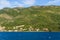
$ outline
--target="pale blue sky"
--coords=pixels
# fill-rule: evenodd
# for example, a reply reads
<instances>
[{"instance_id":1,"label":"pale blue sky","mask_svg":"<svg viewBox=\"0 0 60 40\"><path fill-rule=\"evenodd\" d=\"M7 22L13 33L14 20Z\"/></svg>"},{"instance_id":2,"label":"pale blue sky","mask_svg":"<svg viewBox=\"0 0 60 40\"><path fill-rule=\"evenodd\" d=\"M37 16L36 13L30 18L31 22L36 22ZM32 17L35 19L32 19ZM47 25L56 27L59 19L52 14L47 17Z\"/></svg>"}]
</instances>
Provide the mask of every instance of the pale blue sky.
<instances>
[{"instance_id":1,"label":"pale blue sky","mask_svg":"<svg viewBox=\"0 0 60 40\"><path fill-rule=\"evenodd\" d=\"M4 8L5 7L27 7L35 5L39 5L41 6L44 5L42 6L49 5L56 5L60 6L60 0L0 0L0 9Z\"/></svg>"}]
</instances>

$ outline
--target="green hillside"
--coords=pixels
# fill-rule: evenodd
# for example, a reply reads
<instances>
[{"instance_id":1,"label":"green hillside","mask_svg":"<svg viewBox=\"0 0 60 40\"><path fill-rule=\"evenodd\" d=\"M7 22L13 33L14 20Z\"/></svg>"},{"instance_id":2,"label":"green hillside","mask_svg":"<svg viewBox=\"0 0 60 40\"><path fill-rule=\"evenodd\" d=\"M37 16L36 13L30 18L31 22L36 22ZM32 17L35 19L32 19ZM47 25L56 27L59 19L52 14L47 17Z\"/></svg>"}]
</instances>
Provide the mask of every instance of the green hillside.
<instances>
[{"instance_id":1,"label":"green hillside","mask_svg":"<svg viewBox=\"0 0 60 40\"><path fill-rule=\"evenodd\" d=\"M24 8L19 7L11 8L4 8L0 10L0 28L1 26L0 31L4 30L2 31L19 31L17 32L24 31L39 31L44 32L45 31L49 32L50 31L55 32L56 30L56 32L60 31L60 6L30 6L32 7Z\"/></svg>"}]
</instances>

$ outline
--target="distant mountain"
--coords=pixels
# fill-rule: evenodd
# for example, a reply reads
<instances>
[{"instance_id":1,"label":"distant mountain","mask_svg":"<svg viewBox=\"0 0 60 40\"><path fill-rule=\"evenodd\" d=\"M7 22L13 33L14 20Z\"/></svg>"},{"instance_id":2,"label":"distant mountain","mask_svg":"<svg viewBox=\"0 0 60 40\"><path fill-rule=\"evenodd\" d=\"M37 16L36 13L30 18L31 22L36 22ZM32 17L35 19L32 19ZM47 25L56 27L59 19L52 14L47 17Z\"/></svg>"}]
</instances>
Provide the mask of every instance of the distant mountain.
<instances>
[{"instance_id":1,"label":"distant mountain","mask_svg":"<svg viewBox=\"0 0 60 40\"><path fill-rule=\"evenodd\" d=\"M49 32L50 31L60 31L60 6L30 6L32 7L24 8L17 7L15 8L4 8L0 10L0 25L1 27L5 26L7 31L8 30L12 29L12 27L21 26L19 25L24 25L24 28L27 28L31 26L31 27L35 29L35 28L39 28L41 30L39 31L44 31L44 28L47 28ZM28 31L27 29L26 31ZM19 28L18 27L18 29L19 29Z\"/></svg>"}]
</instances>

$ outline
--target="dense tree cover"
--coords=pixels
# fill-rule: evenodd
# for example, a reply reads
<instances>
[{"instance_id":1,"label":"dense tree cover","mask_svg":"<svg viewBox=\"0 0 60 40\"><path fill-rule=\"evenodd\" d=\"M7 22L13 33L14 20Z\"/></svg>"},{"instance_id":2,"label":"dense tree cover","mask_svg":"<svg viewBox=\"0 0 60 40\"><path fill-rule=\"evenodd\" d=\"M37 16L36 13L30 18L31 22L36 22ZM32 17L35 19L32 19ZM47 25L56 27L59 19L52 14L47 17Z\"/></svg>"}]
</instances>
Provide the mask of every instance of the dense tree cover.
<instances>
[{"instance_id":1,"label":"dense tree cover","mask_svg":"<svg viewBox=\"0 0 60 40\"><path fill-rule=\"evenodd\" d=\"M47 28L51 31L58 31L56 32L60 31L60 6L30 6L32 7L24 8L17 7L15 8L4 8L0 10L0 26L3 26L1 27L5 26L6 28L9 27L12 29L12 27L23 25L25 25L24 28L29 28L27 27L32 26L34 28L40 28L42 32L43 30L43 28ZM5 14L6 14L6 15L5 16ZM7 15L8 15L8 16L7 17ZM3 16L4 16L4 17L3 18ZM28 30L27 29L27 31L28 31Z\"/></svg>"}]
</instances>

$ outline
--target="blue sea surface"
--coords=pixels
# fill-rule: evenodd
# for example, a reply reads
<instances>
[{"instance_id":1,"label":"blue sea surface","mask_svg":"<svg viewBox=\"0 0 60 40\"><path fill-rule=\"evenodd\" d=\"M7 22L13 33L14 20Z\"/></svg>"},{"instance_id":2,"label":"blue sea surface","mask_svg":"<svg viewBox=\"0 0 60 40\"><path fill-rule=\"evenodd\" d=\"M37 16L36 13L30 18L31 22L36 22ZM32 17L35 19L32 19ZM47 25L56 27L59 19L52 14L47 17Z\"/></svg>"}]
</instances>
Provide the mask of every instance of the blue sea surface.
<instances>
[{"instance_id":1,"label":"blue sea surface","mask_svg":"<svg viewBox=\"0 0 60 40\"><path fill-rule=\"evenodd\" d=\"M60 32L0 32L0 40L60 40Z\"/></svg>"}]
</instances>

